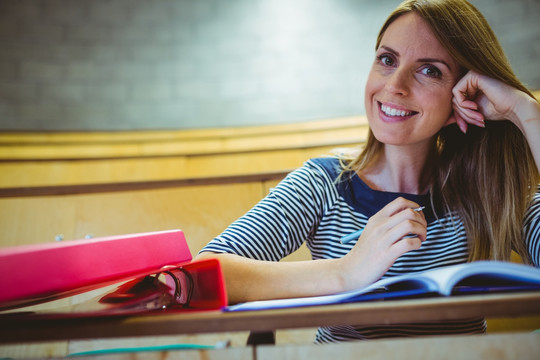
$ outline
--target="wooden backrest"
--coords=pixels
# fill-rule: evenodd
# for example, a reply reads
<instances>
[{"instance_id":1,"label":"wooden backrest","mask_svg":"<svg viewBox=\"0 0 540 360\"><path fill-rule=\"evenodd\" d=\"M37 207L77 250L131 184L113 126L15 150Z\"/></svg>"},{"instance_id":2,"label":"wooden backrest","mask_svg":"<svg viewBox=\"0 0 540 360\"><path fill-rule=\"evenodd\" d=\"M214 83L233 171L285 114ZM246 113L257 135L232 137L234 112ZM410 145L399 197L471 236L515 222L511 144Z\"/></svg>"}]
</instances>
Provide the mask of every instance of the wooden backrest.
<instances>
[{"instance_id":1,"label":"wooden backrest","mask_svg":"<svg viewBox=\"0 0 540 360\"><path fill-rule=\"evenodd\" d=\"M68 239L180 228L184 230L192 251L196 252L234 220L246 212L289 172L310 158L327 154L336 148L360 146L365 140L368 129L365 118L353 117L294 124L241 128L111 133L0 133L0 222L0 246L53 241L58 236Z\"/></svg>"}]
</instances>

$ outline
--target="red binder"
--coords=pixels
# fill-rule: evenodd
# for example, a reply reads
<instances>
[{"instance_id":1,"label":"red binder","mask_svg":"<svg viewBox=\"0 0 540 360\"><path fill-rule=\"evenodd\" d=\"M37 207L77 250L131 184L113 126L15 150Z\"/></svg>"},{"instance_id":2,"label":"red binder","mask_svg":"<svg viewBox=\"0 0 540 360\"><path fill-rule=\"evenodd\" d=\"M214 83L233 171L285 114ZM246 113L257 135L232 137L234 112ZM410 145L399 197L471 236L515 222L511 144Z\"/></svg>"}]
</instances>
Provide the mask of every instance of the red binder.
<instances>
[{"instance_id":1,"label":"red binder","mask_svg":"<svg viewBox=\"0 0 540 360\"><path fill-rule=\"evenodd\" d=\"M121 305L130 295L124 292L136 283L138 289L144 288L148 293L148 288L140 285L147 275L160 273L164 271L171 276L166 276L169 291L162 289L163 284L158 284L159 290L174 296L180 288L180 279L185 282L184 297L190 288L190 306L218 309L227 305L227 298L221 269L218 261L214 259L194 262L183 232L179 230L166 231L67 241L35 245L0 248L0 309L17 307L73 295L119 282L135 279L120 287L115 296L109 294L109 302ZM177 284L170 284L172 278ZM142 296L138 293L134 300Z\"/></svg>"}]
</instances>

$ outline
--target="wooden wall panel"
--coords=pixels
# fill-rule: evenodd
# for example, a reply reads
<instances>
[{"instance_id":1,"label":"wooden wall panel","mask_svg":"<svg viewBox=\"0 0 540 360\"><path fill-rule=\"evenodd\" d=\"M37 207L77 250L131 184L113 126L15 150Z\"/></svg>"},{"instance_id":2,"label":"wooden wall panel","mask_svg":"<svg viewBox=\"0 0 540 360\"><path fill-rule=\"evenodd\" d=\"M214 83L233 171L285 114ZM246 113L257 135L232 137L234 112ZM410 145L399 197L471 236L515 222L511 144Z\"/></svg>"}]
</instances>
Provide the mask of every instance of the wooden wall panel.
<instances>
[{"instance_id":1,"label":"wooden wall panel","mask_svg":"<svg viewBox=\"0 0 540 360\"><path fill-rule=\"evenodd\" d=\"M266 173L278 171L288 171L302 165L307 158L327 153L337 147L357 146L365 140L368 129L364 118L353 117L294 124L239 128L160 132L87 133L0 133L0 188L7 189L13 188L139 182Z\"/></svg>"},{"instance_id":2,"label":"wooden wall panel","mask_svg":"<svg viewBox=\"0 0 540 360\"><path fill-rule=\"evenodd\" d=\"M191 179L206 177L233 176L251 174L260 174L279 171L289 171L300 166L309 158L326 155L332 152L338 146L331 145L306 148L253 152L215 154L211 155L128 159L106 159L75 161L46 161L0 162L0 189L27 187L81 185L133 182L142 182L166 180Z\"/></svg>"},{"instance_id":3,"label":"wooden wall panel","mask_svg":"<svg viewBox=\"0 0 540 360\"><path fill-rule=\"evenodd\" d=\"M168 130L109 131L111 132L95 131L61 132L27 132L0 132L0 144L6 145L57 144L86 143L127 143L162 142L201 139L209 139L247 137L275 134L300 133L324 131L342 128L355 127L365 125L367 119L362 116L347 117L334 118L295 123L288 123L238 127L233 127Z\"/></svg>"},{"instance_id":4,"label":"wooden wall panel","mask_svg":"<svg viewBox=\"0 0 540 360\"><path fill-rule=\"evenodd\" d=\"M210 139L193 139L178 141L156 142L132 142L108 144L98 143L46 144L33 144L0 146L0 159L18 160L37 159L43 160L54 159L81 159L146 157L194 155L209 154L217 154L225 152L234 153L249 151L266 151L280 149L297 148L313 146L318 146L322 144L358 143L364 140L368 128L360 128L356 127L318 132L283 134L267 134L249 137L220 138Z\"/></svg>"},{"instance_id":5,"label":"wooden wall panel","mask_svg":"<svg viewBox=\"0 0 540 360\"><path fill-rule=\"evenodd\" d=\"M75 237L76 207L77 204L69 199L64 198L44 197L30 197L26 198L0 198L0 246L14 246L24 244L34 244L55 241L56 235L63 234L66 239Z\"/></svg>"},{"instance_id":6,"label":"wooden wall panel","mask_svg":"<svg viewBox=\"0 0 540 360\"><path fill-rule=\"evenodd\" d=\"M173 157L169 158L116 159L102 160L74 161L50 161L0 162L0 188L48 186L60 186L78 184L95 184L140 181L148 181L181 178L185 178L185 157Z\"/></svg>"},{"instance_id":7,"label":"wooden wall panel","mask_svg":"<svg viewBox=\"0 0 540 360\"><path fill-rule=\"evenodd\" d=\"M334 144L346 144L362 142L366 137L368 128L364 118L358 117L353 119L354 123L348 118L312 122L293 126L267 126L262 129L248 128L234 132L227 130L213 136L188 136L158 139L149 131L146 138L140 133L136 133L130 138L127 131L119 142L117 136L111 134L111 141L97 137L89 132L86 139L80 134L73 139L69 134L64 135L65 141L61 141L62 133L56 136L50 135L48 139L35 134L12 134L0 134L0 160L33 160L117 158L205 155L224 153L234 153L250 151L267 151L272 150L309 147ZM105 134L100 135L106 138Z\"/></svg>"},{"instance_id":8,"label":"wooden wall panel","mask_svg":"<svg viewBox=\"0 0 540 360\"><path fill-rule=\"evenodd\" d=\"M197 252L205 243L218 234L229 224L255 204L263 195L263 187L261 183L197 186L128 192L21 198L0 198L0 246L6 246L54 241L56 234L64 234L65 239L76 239L91 235L95 237L129 233L164 230L179 228L185 231L190 246L193 252Z\"/></svg>"}]
</instances>

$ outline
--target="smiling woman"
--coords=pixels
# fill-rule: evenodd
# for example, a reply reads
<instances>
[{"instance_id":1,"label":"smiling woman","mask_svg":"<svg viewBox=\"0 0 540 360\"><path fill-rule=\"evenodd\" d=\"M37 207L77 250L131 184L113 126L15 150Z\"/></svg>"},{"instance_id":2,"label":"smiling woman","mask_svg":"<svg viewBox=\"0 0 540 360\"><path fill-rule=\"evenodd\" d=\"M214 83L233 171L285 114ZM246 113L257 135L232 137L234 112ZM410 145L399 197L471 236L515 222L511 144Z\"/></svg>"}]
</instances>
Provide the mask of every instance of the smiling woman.
<instances>
[{"instance_id":1,"label":"smiling woman","mask_svg":"<svg viewBox=\"0 0 540 360\"><path fill-rule=\"evenodd\" d=\"M313 159L286 177L273 191L204 248L198 258L220 256L231 302L328 294L364 287L382 278L481 259L509 260L512 248L527 262L540 266L540 194L537 190L540 161L540 105L515 76L488 24L478 10L465 0L408 0L399 5L383 26L377 39L375 58L367 81L365 100L370 131L364 151L351 156ZM367 327L357 326L324 327L319 330L316 341L327 342L397 336L476 333L485 331L485 320L476 318L440 323L385 325ZM313 261L277 262L305 243L310 250ZM357 239L343 244L339 239L363 228Z\"/></svg>"},{"instance_id":2,"label":"smiling woman","mask_svg":"<svg viewBox=\"0 0 540 360\"><path fill-rule=\"evenodd\" d=\"M429 166L439 170L439 179L432 183L431 193L436 195L440 191L448 210L460 211L466 225L471 246L471 259L494 257L507 258L510 248L516 249L523 257L527 257L520 238L521 220L532 195L519 189L535 189L538 181L538 169L528 146L532 146L531 136L539 136L538 128L525 132L522 121L537 117L537 103L529 90L516 78L496 37L482 15L465 1L455 1L450 8L445 1L422 2L410 1L402 4L389 18L383 27L377 41L378 52L385 48L385 43L393 34L402 41L407 41L401 33L391 32L403 19L414 14L424 22L424 29L419 24L422 37L416 37L426 44L423 49L425 55L438 53L438 64L446 64L437 68L439 76L428 81L429 77L425 76L413 83L418 92L430 88L435 92L443 83L444 76L454 71L455 77L448 76L446 95L451 101L422 94L423 104L433 110L425 124L428 128L437 116L446 117L446 124L456 122L464 134L471 124L485 129L485 120L510 120L494 123L482 132L473 128L467 137L453 131L453 126L442 128L428 152L432 154L441 153L440 162L434 162ZM373 117L369 117L372 130L365 154L369 154L369 150L377 141ZM497 110L486 94L491 89L491 96L500 96ZM417 66L420 70L435 65L420 58ZM517 103L506 101L509 95L518 93L520 98ZM533 113L521 115L521 121L516 119L515 111L529 111ZM370 171L368 167L362 170L369 182ZM539 161L538 149L533 148L537 165ZM393 83L391 78L386 85L392 90ZM502 157L492 156L496 148ZM518 190L515 185L516 180L521 182ZM408 101L416 94L407 94ZM511 238L516 242L511 245L507 243ZM478 212L478 208L486 209L484 213ZM469 16L454 16L460 13ZM395 68L404 68L393 63ZM364 160L369 161L369 155Z\"/></svg>"}]
</instances>

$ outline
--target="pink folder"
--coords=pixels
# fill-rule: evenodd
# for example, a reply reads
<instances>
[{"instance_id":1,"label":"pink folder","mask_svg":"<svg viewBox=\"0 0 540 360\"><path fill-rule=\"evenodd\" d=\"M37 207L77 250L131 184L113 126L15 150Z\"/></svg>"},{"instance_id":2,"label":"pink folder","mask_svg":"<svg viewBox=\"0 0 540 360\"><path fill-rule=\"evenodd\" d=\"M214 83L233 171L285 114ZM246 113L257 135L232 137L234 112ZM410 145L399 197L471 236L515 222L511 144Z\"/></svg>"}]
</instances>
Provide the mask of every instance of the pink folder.
<instances>
[{"instance_id":1,"label":"pink folder","mask_svg":"<svg viewBox=\"0 0 540 360\"><path fill-rule=\"evenodd\" d=\"M72 295L122 281L158 272L165 267L176 266L190 262L192 257L183 232L179 230L153 232L89 239L74 240L34 245L0 248L0 308L10 308Z\"/></svg>"}]
</instances>

